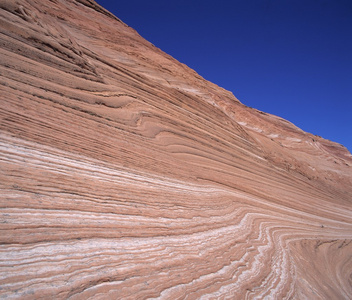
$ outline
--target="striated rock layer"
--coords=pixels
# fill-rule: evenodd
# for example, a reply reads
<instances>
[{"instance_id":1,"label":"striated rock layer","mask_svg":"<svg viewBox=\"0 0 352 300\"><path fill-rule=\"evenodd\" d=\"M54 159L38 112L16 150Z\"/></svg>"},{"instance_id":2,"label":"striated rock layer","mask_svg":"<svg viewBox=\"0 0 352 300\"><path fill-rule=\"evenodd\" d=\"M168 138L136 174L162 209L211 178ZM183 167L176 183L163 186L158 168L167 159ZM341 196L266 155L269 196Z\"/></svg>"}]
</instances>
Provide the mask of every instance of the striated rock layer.
<instances>
[{"instance_id":1,"label":"striated rock layer","mask_svg":"<svg viewBox=\"0 0 352 300\"><path fill-rule=\"evenodd\" d=\"M285 120L244 106L229 92L207 81L142 38L132 29L91 0L1 0L0 5L0 169L0 298L17 299L147 299L352 299L352 157L345 147L304 132Z\"/></svg>"}]
</instances>

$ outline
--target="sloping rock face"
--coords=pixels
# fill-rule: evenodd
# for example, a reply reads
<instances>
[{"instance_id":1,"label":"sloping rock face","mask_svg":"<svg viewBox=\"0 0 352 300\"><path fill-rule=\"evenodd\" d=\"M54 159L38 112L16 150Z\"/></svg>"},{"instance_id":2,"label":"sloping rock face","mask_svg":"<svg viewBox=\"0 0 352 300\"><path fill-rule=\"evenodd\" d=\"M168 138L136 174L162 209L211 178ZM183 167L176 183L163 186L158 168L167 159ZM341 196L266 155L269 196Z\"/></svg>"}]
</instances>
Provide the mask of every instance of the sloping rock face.
<instances>
[{"instance_id":1,"label":"sloping rock face","mask_svg":"<svg viewBox=\"0 0 352 300\"><path fill-rule=\"evenodd\" d=\"M147 299L352 299L352 161L350 153L342 146L304 132L285 120L244 106L229 92L207 81L142 38L132 29L91 0L1 0L0 5L0 102L0 298L20 299Z\"/></svg>"}]
</instances>

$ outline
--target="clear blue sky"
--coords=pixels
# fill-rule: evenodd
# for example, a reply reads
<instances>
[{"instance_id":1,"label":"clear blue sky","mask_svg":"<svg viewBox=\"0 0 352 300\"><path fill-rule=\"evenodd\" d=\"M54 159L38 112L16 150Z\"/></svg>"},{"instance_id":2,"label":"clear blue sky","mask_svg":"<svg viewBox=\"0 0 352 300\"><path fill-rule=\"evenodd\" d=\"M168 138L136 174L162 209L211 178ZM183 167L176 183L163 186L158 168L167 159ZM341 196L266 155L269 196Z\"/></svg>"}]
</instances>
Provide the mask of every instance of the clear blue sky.
<instances>
[{"instance_id":1,"label":"clear blue sky","mask_svg":"<svg viewBox=\"0 0 352 300\"><path fill-rule=\"evenodd\" d=\"M232 92L244 104L285 118L304 130L342 144L352 151L352 0L229 0L225 1L187 0L169 1L121 0L117 1L97 0L97 2L117 16L124 22L138 31L140 35L167 53L196 71L206 79Z\"/></svg>"}]
</instances>

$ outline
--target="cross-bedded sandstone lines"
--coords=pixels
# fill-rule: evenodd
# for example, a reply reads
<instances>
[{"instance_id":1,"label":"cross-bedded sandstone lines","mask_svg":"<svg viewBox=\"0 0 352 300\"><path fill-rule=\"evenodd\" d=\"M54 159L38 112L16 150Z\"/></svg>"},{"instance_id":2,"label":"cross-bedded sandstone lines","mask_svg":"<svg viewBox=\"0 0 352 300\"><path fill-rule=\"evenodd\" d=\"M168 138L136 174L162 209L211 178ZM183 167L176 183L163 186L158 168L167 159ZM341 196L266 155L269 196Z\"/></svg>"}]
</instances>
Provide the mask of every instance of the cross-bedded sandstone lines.
<instances>
[{"instance_id":1,"label":"cross-bedded sandstone lines","mask_svg":"<svg viewBox=\"0 0 352 300\"><path fill-rule=\"evenodd\" d=\"M351 297L351 242L352 238L351 187L351 156L343 147L304 132L285 120L245 107L230 93L208 82L143 39L133 30L92 1L27 1L6 1L0 4L0 190L0 298L19 299L148 299L347 299Z\"/></svg>"},{"instance_id":2,"label":"cross-bedded sandstone lines","mask_svg":"<svg viewBox=\"0 0 352 300\"><path fill-rule=\"evenodd\" d=\"M268 205L265 200L215 184L198 184L137 172L127 169L113 167L98 160L68 153L46 146L38 150L38 145L3 135L1 147L3 173L7 186L3 185L1 266L3 271L2 290L9 296L56 297L88 298L99 295L103 297L132 298L160 297L165 298L196 298L200 297L219 298L229 295L235 296L288 298L294 295L297 276L291 245L303 240L334 239L343 240L351 235L347 224L304 213L278 205Z\"/></svg>"}]
</instances>

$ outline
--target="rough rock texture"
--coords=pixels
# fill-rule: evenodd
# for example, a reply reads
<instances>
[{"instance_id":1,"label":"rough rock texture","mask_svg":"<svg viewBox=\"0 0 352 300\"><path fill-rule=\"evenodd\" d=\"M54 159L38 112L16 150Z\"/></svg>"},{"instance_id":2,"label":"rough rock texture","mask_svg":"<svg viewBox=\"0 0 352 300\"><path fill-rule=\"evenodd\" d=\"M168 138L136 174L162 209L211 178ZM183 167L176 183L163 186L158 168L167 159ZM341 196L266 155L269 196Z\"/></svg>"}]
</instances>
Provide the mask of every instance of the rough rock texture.
<instances>
[{"instance_id":1,"label":"rough rock texture","mask_svg":"<svg viewBox=\"0 0 352 300\"><path fill-rule=\"evenodd\" d=\"M244 106L229 92L207 81L142 38L132 29L91 0L1 0L0 5L0 189L0 298L46 299L199 299L352 299L352 159L350 153L342 146L304 132L285 120Z\"/></svg>"}]
</instances>

